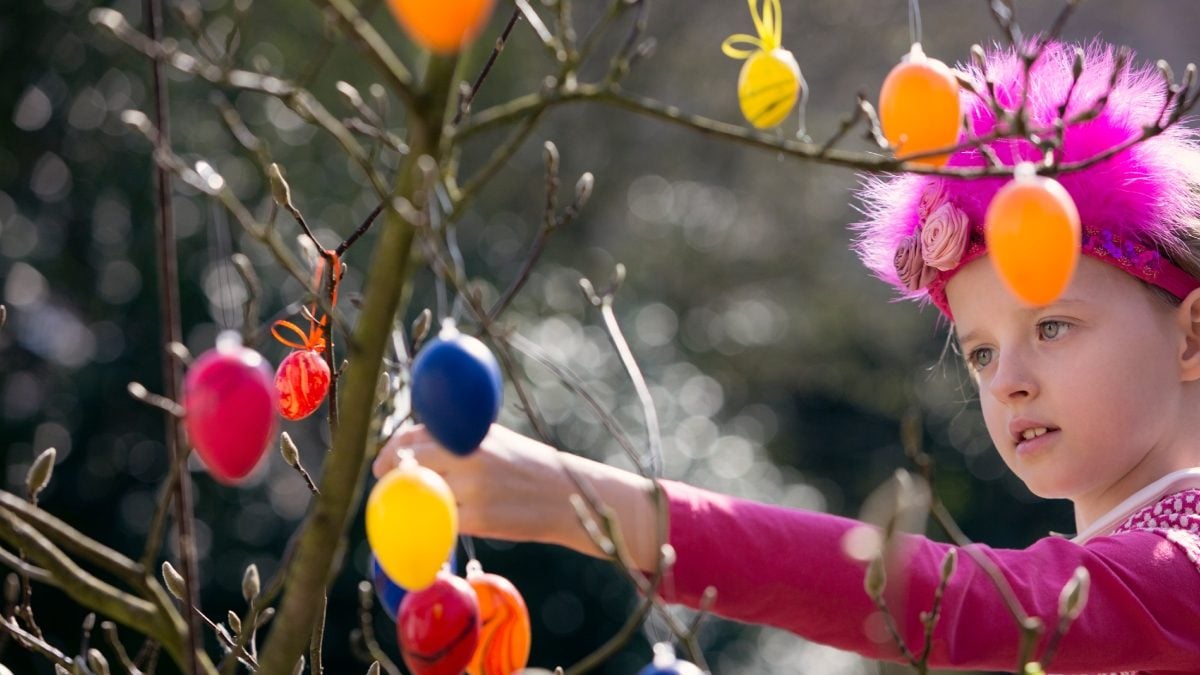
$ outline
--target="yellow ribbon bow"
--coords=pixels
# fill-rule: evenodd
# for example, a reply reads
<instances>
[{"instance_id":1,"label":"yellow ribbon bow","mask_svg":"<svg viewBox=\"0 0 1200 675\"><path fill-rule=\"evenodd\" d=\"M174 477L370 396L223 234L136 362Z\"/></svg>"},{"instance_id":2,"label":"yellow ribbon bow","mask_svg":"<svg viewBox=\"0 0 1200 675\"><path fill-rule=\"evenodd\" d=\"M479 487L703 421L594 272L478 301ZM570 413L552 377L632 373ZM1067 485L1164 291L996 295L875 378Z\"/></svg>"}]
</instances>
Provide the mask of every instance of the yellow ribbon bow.
<instances>
[{"instance_id":1,"label":"yellow ribbon bow","mask_svg":"<svg viewBox=\"0 0 1200 675\"><path fill-rule=\"evenodd\" d=\"M760 13L757 0L747 0L758 35L740 34L731 35L722 44L722 52L733 59L748 59L757 51L770 52L782 46L782 14L780 0L763 0L763 6Z\"/></svg>"}]
</instances>

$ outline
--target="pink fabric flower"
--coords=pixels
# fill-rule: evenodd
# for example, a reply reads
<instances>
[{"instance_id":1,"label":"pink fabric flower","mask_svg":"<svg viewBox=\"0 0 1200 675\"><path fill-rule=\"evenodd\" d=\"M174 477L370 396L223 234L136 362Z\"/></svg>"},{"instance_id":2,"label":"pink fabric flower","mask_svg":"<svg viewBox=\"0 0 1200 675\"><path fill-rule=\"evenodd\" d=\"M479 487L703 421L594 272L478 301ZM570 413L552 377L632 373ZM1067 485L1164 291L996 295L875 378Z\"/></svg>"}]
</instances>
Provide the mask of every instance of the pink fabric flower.
<instances>
[{"instance_id":1,"label":"pink fabric flower","mask_svg":"<svg viewBox=\"0 0 1200 675\"><path fill-rule=\"evenodd\" d=\"M894 258L895 268L901 282L909 291L916 291L926 286L935 276L936 270L926 266L923 258L921 240L916 234L903 239L895 251Z\"/></svg>"},{"instance_id":2,"label":"pink fabric flower","mask_svg":"<svg viewBox=\"0 0 1200 675\"><path fill-rule=\"evenodd\" d=\"M945 183L941 180L934 179L925 189L918 204L918 216L921 223L924 223L929 216L947 199Z\"/></svg>"},{"instance_id":3,"label":"pink fabric flower","mask_svg":"<svg viewBox=\"0 0 1200 675\"><path fill-rule=\"evenodd\" d=\"M969 236L969 220L965 213L954 205L947 202L937 207L927 218L920 234L921 253L924 263L934 268L945 271L954 269L958 264L966 248Z\"/></svg>"}]
</instances>

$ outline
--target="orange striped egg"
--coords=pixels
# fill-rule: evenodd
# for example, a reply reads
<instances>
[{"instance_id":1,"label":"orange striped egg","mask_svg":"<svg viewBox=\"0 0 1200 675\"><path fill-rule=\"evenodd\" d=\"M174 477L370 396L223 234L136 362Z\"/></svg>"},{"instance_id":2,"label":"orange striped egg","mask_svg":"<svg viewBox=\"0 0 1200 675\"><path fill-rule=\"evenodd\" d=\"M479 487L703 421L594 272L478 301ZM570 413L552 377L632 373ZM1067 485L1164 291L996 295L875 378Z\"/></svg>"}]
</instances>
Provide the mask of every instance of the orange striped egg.
<instances>
[{"instance_id":1,"label":"orange striped egg","mask_svg":"<svg viewBox=\"0 0 1200 675\"><path fill-rule=\"evenodd\" d=\"M292 351L280 364L275 375L275 385L279 395L280 412L287 420L298 420L308 416L318 409L329 390L331 381L331 372L321 353L312 349Z\"/></svg>"},{"instance_id":2,"label":"orange striped egg","mask_svg":"<svg viewBox=\"0 0 1200 675\"><path fill-rule=\"evenodd\" d=\"M524 668L528 661L531 645L531 627L527 607L520 593L512 583L502 576L483 572L477 561L468 564L467 579L476 592L479 602L482 625L479 644L468 667L469 675L508 675Z\"/></svg>"}]
</instances>

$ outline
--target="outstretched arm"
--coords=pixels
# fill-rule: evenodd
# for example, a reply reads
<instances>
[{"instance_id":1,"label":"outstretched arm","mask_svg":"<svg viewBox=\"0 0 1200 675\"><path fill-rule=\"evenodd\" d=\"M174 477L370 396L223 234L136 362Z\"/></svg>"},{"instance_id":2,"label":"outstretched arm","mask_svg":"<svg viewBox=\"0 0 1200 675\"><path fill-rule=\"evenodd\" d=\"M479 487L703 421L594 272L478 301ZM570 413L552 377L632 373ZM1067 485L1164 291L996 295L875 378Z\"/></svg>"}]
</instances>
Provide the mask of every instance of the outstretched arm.
<instances>
[{"instance_id":1,"label":"outstretched arm","mask_svg":"<svg viewBox=\"0 0 1200 675\"><path fill-rule=\"evenodd\" d=\"M718 589L713 611L728 618L784 628L807 638L883 660L901 658L863 587L864 566L842 554L842 538L861 523L850 519L733 498L671 481L660 481L670 501L669 541L676 550L676 563L662 587L665 599L697 607L708 585ZM1200 604L1200 572L1179 547L1154 532L1133 532L1095 539L1084 546L1049 537L1024 550L1000 550L977 545L1007 579L1025 611L1051 627L1056 623L1059 593L1078 565L1087 567L1092 581L1088 605L1063 639L1053 665L1054 672L1105 672L1143 670L1200 672ZM496 425L475 453L461 458L445 451L419 426L393 437L374 463L377 477L394 466L399 449L411 450L419 462L443 474L459 501L460 531L473 536L559 544L594 556L600 554L577 519L568 497L577 491L565 468L573 469L615 513L634 560L643 569L652 569L656 558L655 521L651 482L635 474L554 449ZM946 589L929 665L1012 671L1018 657L1019 636L1016 624L990 580L968 555L959 555L959 564ZM903 570L890 569L886 597L910 651L919 652L924 642L919 613L929 610L948 545L917 536L903 536L899 543L904 553Z\"/></svg>"},{"instance_id":2,"label":"outstretched arm","mask_svg":"<svg viewBox=\"0 0 1200 675\"><path fill-rule=\"evenodd\" d=\"M463 458L444 450L421 425L400 432L390 439L374 463L373 471L377 478L396 466L399 451L411 451L419 463L443 475L457 498L461 533L488 538L558 544L597 557L603 555L580 524L569 498L578 491L567 470L587 483L601 501L614 510L632 560L642 569L653 569L656 559L656 523L651 481L636 474L553 448L499 425L493 425L479 450Z\"/></svg>"}]
</instances>

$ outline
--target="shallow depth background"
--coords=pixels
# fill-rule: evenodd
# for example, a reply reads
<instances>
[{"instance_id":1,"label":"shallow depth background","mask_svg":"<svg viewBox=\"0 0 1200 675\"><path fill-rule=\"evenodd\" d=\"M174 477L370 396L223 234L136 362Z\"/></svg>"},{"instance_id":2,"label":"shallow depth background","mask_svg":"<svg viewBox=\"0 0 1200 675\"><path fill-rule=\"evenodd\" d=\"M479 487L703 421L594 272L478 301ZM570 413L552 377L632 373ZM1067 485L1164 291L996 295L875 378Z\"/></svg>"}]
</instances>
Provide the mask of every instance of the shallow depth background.
<instances>
[{"instance_id":1,"label":"shallow depth background","mask_svg":"<svg viewBox=\"0 0 1200 675\"><path fill-rule=\"evenodd\" d=\"M999 546L1023 546L1049 530L1070 531L1070 505L1037 501L1006 471L983 430L972 387L946 346L947 327L932 309L890 302L890 290L864 273L848 249L854 174L725 143L608 107L583 104L555 109L468 213L457 230L470 273L503 290L518 267L541 216L543 139L558 143L565 189L583 170L596 173L595 197L577 222L556 236L508 319L586 380L637 439L644 438L636 398L620 371L597 319L576 288L580 275L603 282L618 261L630 270L616 309L651 382L665 437L667 477L768 501L856 516L866 494L906 462L898 441L900 417L916 408L926 421L926 444L939 463L937 489L971 537ZM89 26L89 0L4 3L0 20L0 277L10 322L0 334L0 442L7 490L19 491L32 456L55 445L60 464L42 501L54 513L119 550L139 555L165 465L161 416L125 395L131 379L161 389L148 146L119 123L120 110L149 108L148 64ZM811 86L807 129L819 141L833 133L861 90L871 96L908 45L907 3L858 0L784 1L784 38ZM525 594L535 627L532 664L547 667L575 662L616 631L636 599L610 565L549 547L477 542L485 568L508 576ZM310 494L275 454L241 490L218 487L200 470L194 472L205 609L214 618L240 608L240 571L251 561L270 577L286 540L306 511ZM752 29L745 3L666 1L652 3L649 33L658 38L657 51L630 75L626 88L719 120L741 122L733 90L741 63L722 56L718 45L728 34ZM286 170L297 203L328 245L346 236L374 205L359 176L329 140L269 98L225 91ZM339 36L331 44L311 3L257 0L243 29L242 67L257 59L291 80L311 74L310 87L337 115L349 115L333 87L342 78L367 91L375 74ZM211 346L218 324L240 321L240 297L214 253L226 219L210 201L179 185L176 204L186 342L197 353ZM1113 1L1083 5L1064 34L1074 40L1102 37L1134 47L1143 61L1165 58L1179 71L1196 53L1191 43L1200 5L1182 0ZM714 672L879 673L879 666L783 633L710 619L702 640ZM179 153L212 162L250 206L265 214L268 192L258 165L226 133L209 98L211 87L171 75L173 140ZM628 465L593 416L547 373L530 367L539 403L565 449ZM999 39L984 2L924 1L925 51L950 63L966 57L970 45ZM346 566L330 599L326 655L328 672L364 672L349 650L347 635L357 625L354 588L366 568L366 545L359 522ZM475 111L535 89L553 66L523 22L476 102ZM235 234L234 248L254 258L265 282L264 319L302 295L297 284L283 279L261 247ZM38 615L54 643L76 646L81 613L55 592L38 588ZM299 440L306 464L319 481L325 431L315 418L285 427ZM644 635L606 665L606 673L632 673L650 658ZM412 64L412 50L378 0L366 0L375 24ZM1048 26L1060 3L1021 2L1019 19L1030 32ZM344 299L359 289L372 246L369 239L350 252ZM201 0L215 36L230 30L228 0ZM506 136L502 131L476 140L463 158L467 174ZM9 643L0 658L17 672L52 672ZM409 315L436 303L431 276L419 273ZM377 609L376 632L398 661L391 624ZM480 45L489 45L512 10L503 2ZM591 25L604 2L576 6L581 29ZM122 0L111 4L140 26L140 1ZM287 352L278 344L258 345L274 363ZM510 397L503 420L524 424ZM467 72L473 76L486 52L477 47ZM191 45L173 14L169 32ZM779 132L796 133L795 116Z\"/></svg>"}]
</instances>

